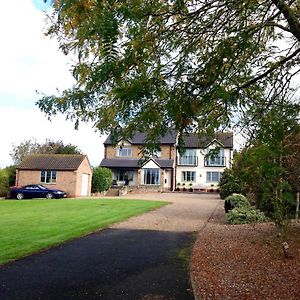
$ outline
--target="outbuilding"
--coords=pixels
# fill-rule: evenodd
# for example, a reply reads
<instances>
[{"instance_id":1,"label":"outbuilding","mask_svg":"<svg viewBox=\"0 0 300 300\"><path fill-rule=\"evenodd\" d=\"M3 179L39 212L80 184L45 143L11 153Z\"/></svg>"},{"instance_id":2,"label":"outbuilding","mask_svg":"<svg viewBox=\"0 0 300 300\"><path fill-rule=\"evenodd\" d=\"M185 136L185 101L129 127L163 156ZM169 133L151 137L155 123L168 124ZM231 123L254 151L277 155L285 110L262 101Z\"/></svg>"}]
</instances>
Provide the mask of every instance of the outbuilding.
<instances>
[{"instance_id":1,"label":"outbuilding","mask_svg":"<svg viewBox=\"0 0 300 300\"><path fill-rule=\"evenodd\" d=\"M86 155L60 154L33 154L26 156L17 168L16 173L16 186L19 187L30 184L41 184L46 186L49 188L59 189L67 192L68 197L90 196L91 190L92 168Z\"/></svg>"}]
</instances>

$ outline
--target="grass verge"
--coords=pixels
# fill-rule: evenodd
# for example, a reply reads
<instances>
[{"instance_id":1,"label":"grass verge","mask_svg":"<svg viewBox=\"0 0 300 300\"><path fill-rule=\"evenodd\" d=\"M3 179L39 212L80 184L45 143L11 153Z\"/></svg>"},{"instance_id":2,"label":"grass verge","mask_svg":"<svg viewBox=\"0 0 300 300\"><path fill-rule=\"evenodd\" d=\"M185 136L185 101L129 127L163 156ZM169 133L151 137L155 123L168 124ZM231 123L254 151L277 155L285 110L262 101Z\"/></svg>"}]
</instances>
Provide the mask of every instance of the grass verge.
<instances>
[{"instance_id":1,"label":"grass verge","mask_svg":"<svg viewBox=\"0 0 300 300\"><path fill-rule=\"evenodd\" d=\"M63 200L44 200L0 201L0 265L25 256L92 232L107 227L112 224L157 208L167 204L167 202L147 201L143 200L81 199L67 199Z\"/></svg>"}]
</instances>

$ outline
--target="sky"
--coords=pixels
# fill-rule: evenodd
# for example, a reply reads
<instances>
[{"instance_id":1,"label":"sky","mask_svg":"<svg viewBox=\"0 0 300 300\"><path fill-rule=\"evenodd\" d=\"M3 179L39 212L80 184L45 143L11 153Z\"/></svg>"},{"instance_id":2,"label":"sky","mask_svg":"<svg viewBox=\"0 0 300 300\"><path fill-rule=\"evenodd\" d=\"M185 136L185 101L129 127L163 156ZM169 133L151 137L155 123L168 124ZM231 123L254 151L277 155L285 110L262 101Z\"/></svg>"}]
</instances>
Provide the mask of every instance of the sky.
<instances>
[{"instance_id":1,"label":"sky","mask_svg":"<svg viewBox=\"0 0 300 300\"><path fill-rule=\"evenodd\" d=\"M0 168L14 164L9 154L12 150L13 145L18 145L24 140L35 139L42 144L46 139L61 140L66 144L70 143L76 145L83 153L87 154L92 166L98 166L102 160L104 151L103 142L106 137L102 136L93 129L91 124L81 124L78 131L74 129L74 124L65 120L65 116L57 116L50 122L45 114L41 112L35 103L40 97L35 91L41 92L47 95L55 94L57 89L62 90L72 86L73 80L69 71L72 61L58 50L58 42L43 35L46 26L45 20L46 16L44 10L49 11L50 7L41 0L17 0L18 5L13 1L2 1L0 13L0 34L2 42L0 49L1 64L0 77Z\"/></svg>"}]
</instances>

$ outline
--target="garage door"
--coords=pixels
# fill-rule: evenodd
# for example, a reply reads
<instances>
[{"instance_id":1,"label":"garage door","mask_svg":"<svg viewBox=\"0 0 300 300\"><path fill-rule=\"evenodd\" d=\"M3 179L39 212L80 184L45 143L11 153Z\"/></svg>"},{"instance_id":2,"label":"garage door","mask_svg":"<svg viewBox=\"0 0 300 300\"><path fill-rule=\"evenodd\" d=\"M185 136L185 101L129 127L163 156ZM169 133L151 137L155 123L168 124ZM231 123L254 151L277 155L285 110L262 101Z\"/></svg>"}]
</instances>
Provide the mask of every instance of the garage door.
<instances>
[{"instance_id":1,"label":"garage door","mask_svg":"<svg viewBox=\"0 0 300 300\"><path fill-rule=\"evenodd\" d=\"M89 175L87 174L82 174L82 183L81 192L81 196L88 196L88 191Z\"/></svg>"}]
</instances>

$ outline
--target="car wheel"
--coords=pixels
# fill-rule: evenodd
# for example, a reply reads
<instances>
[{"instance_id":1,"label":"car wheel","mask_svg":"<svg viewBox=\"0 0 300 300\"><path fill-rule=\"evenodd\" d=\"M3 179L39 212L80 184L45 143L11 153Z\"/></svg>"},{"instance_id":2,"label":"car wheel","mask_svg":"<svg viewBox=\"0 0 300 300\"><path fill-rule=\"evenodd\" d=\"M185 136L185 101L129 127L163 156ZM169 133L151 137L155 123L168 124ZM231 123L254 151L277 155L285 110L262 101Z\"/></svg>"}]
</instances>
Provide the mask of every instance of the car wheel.
<instances>
[{"instance_id":1,"label":"car wheel","mask_svg":"<svg viewBox=\"0 0 300 300\"><path fill-rule=\"evenodd\" d=\"M17 193L16 197L19 201L20 200L24 199L24 194L22 193Z\"/></svg>"},{"instance_id":2,"label":"car wheel","mask_svg":"<svg viewBox=\"0 0 300 300\"><path fill-rule=\"evenodd\" d=\"M51 193L47 193L46 196L47 199L52 199L53 198L53 194Z\"/></svg>"}]
</instances>

